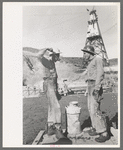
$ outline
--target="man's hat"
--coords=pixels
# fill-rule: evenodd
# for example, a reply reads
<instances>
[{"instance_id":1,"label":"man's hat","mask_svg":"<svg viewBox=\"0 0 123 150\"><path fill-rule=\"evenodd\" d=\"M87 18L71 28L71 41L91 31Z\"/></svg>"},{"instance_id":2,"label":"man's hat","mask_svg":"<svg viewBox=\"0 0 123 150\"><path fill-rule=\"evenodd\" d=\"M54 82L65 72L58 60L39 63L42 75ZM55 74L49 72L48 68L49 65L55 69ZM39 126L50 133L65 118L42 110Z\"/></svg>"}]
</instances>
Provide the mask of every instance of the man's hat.
<instances>
[{"instance_id":1,"label":"man's hat","mask_svg":"<svg viewBox=\"0 0 123 150\"><path fill-rule=\"evenodd\" d=\"M88 45L86 46L81 50L83 51L91 54L94 55L96 54L95 51L94 47L92 45Z\"/></svg>"},{"instance_id":2,"label":"man's hat","mask_svg":"<svg viewBox=\"0 0 123 150\"><path fill-rule=\"evenodd\" d=\"M53 49L53 52L50 52L49 56L50 54L50 56L53 55L60 55L60 53L61 53L59 49Z\"/></svg>"},{"instance_id":3,"label":"man's hat","mask_svg":"<svg viewBox=\"0 0 123 150\"><path fill-rule=\"evenodd\" d=\"M65 79L62 81L67 81L67 79Z\"/></svg>"}]
</instances>

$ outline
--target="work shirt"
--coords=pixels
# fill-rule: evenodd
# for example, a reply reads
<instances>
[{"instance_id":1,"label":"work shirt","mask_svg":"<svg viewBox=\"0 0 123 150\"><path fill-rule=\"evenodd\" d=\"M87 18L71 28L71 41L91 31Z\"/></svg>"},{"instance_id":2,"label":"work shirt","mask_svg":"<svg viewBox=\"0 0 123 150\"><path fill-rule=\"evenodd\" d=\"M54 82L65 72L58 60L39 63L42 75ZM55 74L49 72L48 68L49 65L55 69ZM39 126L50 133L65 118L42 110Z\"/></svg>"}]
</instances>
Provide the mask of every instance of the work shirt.
<instances>
[{"instance_id":1,"label":"work shirt","mask_svg":"<svg viewBox=\"0 0 123 150\"><path fill-rule=\"evenodd\" d=\"M51 60L46 59L48 58L43 57L41 58L39 58L44 68L43 69L43 74L44 78L52 78L53 76L53 78L57 77L57 71L56 73L55 63Z\"/></svg>"},{"instance_id":2,"label":"work shirt","mask_svg":"<svg viewBox=\"0 0 123 150\"><path fill-rule=\"evenodd\" d=\"M103 62L102 58L96 55L96 56L93 57L90 61L89 65L87 67L87 77L86 81L90 80L94 80L95 82L95 90L99 90L101 86L102 81L104 77L104 73Z\"/></svg>"}]
</instances>

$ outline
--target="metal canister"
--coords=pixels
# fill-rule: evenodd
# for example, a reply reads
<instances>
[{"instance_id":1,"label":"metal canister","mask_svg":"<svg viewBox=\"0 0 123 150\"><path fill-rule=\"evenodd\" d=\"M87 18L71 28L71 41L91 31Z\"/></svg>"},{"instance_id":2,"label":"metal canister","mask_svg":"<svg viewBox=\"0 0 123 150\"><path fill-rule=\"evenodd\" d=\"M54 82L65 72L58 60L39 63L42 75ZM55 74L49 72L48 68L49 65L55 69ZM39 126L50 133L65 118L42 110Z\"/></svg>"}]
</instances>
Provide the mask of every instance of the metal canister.
<instances>
[{"instance_id":1,"label":"metal canister","mask_svg":"<svg viewBox=\"0 0 123 150\"><path fill-rule=\"evenodd\" d=\"M79 120L81 107L78 106L78 101L73 101L71 102L70 102L68 106L65 107L66 111L66 116L67 114L66 118L67 116L67 128L68 136L71 137L77 137L75 136L81 133L81 128L80 121Z\"/></svg>"}]
</instances>

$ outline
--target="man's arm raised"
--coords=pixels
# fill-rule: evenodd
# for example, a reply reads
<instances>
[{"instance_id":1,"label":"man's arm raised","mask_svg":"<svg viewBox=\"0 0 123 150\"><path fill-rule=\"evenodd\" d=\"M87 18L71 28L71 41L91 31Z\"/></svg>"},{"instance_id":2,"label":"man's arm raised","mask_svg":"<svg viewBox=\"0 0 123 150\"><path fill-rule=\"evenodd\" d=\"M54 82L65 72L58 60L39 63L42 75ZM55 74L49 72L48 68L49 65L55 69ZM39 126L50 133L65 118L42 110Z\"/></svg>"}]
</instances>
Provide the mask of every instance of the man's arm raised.
<instances>
[{"instance_id":1,"label":"man's arm raised","mask_svg":"<svg viewBox=\"0 0 123 150\"><path fill-rule=\"evenodd\" d=\"M51 52L53 52L53 49L51 48L43 48L45 49L41 49L37 54L37 57L41 57L39 58L43 57L47 50Z\"/></svg>"},{"instance_id":2,"label":"man's arm raised","mask_svg":"<svg viewBox=\"0 0 123 150\"><path fill-rule=\"evenodd\" d=\"M53 49L51 48L43 48L45 49L40 49L39 52L35 53L27 51L23 51L23 54L28 56L37 57L38 58L39 57L43 57L47 50L51 52L53 52Z\"/></svg>"}]
</instances>

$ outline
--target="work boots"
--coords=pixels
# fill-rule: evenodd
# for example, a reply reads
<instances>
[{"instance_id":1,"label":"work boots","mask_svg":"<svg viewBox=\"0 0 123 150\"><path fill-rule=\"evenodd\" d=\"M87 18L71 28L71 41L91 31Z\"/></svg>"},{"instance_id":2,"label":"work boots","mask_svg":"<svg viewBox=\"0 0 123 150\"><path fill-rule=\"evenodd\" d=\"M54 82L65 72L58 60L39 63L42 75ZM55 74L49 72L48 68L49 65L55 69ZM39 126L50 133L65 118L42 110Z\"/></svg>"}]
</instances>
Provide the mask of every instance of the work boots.
<instances>
[{"instance_id":1,"label":"work boots","mask_svg":"<svg viewBox=\"0 0 123 150\"><path fill-rule=\"evenodd\" d=\"M48 135L52 135L55 134L56 127L53 125L52 125L48 127L48 132L47 133Z\"/></svg>"},{"instance_id":2,"label":"work boots","mask_svg":"<svg viewBox=\"0 0 123 150\"><path fill-rule=\"evenodd\" d=\"M95 136L99 134L97 133L95 128L92 128L92 129L88 131L88 134L91 136Z\"/></svg>"},{"instance_id":3,"label":"work boots","mask_svg":"<svg viewBox=\"0 0 123 150\"><path fill-rule=\"evenodd\" d=\"M110 139L110 137L108 133L106 132L105 132L101 134L100 132L100 134L96 132L96 130L97 129L93 128L92 129L88 131L88 133L90 136L94 136L99 135L99 137L94 139L96 140L94 141L101 143L106 141Z\"/></svg>"},{"instance_id":4,"label":"work boots","mask_svg":"<svg viewBox=\"0 0 123 150\"><path fill-rule=\"evenodd\" d=\"M55 128L55 130L52 130L55 132L48 132L51 134L55 133L56 137L56 138L59 140L53 143L44 143L41 145L63 145L70 144L68 145L72 144L72 142L69 138L65 137L62 131L62 130ZM49 134L48 133L48 135L49 135Z\"/></svg>"},{"instance_id":5,"label":"work boots","mask_svg":"<svg viewBox=\"0 0 123 150\"><path fill-rule=\"evenodd\" d=\"M105 142L110 139L110 137L108 133L104 134L106 135L102 134L97 138L95 138L95 141L101 143Z\"/></svg>"},{"instance_id":6,"label":"work boots","mask_svg":"<svg viewBox=\"0 0 123 150\"><path fill-rule=\"evenodd\" d=\"M46 134L51 135L56 134L56 130L60 130L58 131L62 133L61 124L55 124L49 125L47 124L45 129L45 133L48 133Z\"/></svg>"}]
</instances>

